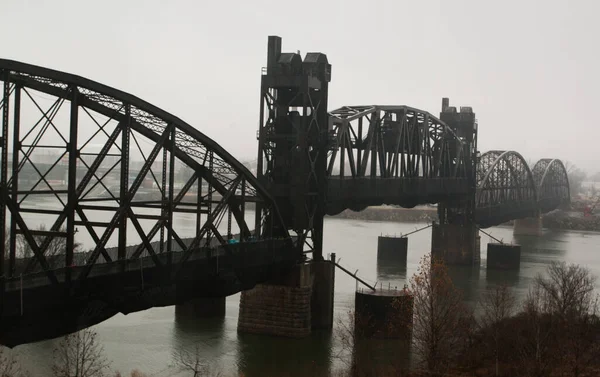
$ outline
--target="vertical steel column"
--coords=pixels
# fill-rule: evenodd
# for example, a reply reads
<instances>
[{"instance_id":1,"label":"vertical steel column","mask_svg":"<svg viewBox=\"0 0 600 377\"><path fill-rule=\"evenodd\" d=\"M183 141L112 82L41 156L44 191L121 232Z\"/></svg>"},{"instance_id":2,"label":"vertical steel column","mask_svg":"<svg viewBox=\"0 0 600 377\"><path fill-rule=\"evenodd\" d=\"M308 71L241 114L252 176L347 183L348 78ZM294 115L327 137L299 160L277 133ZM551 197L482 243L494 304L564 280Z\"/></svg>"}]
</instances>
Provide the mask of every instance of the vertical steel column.
<instances>
[{"instance_id":1,"label":"vertical steel column","mask_svg":"<svg viewBox=\"0 0 600 377\"><path fill-rule=\"evenodd\" d=\"M68 284L71 280L71 267L73 264L75 226L75 209L77 205L76 180L78 150L77 146L78 130L78 88L72 85L71 90L70 128L69 137L69 143L67 144L68 160L68 193L66 241L66 254L65 267L67 267L65 275L65 279Z\"/></svg>"},{"instance_id":2,"label":"vertical steel column","mask_svg":"<svg viewBox=\"0 0 600 377\"><path fill-rule=\"evenodd\" d=\"M196 221L196 233L195 237L198 238L200 234L200 230L202 227L201 223L202 219L201 213L202 197L202 178L200 175L197 180L197 186L198 184L197 193L197 200ZM195 173L198 174L198 172Z\"/></svg>"},{"instance_id":3,"label":"vertical steel column","mask_svg":"<svg viewBox=\"0 0 600 377\"><path fill-rule=\"evenodd\" d=\"M357 170L357 176L361 176L362 168L361 170L362 162L363 140L362 135L363 121L363 117L361 116L358 120L358 128L356 144L357 146L357 160L356 164Z\"/></svg>"},{"instance_id":4,"label":"vertical steel column","mask_svg":"<svg viewBox=\"0 0 600 377\"><path fill-rule=\"evenodd\" d=\"M162 171L161 182L162 186L161 207L161 218L165 218L165 216L168 216L167 211L167 194L166 190L167 178L167 148L163 146L162 165ZM164 252L164 239L165 234L164 231L165 225L160 227L160 253ZM163 223L168 226L168 221L167 223Z\"/></svg>"},{"instance_id":5,"label":"vertical steel column","mask_svg":"<svg viewBox=\"0 0 600 377\"><path fill-rule=\"evenodd\" d=\"M241 184L241 212L242 218L246 219L245 218L245 197L246 185L246 181L243 177ZM242 242L246 241L246 237L249 235L244 234L243 230L244 229L240 228L240 242Z\"/></svg>"},{"instance_id":6,"label":"vertical steel column","mask_svg":"<svg viewBox=\"0 0 600 377\"><path fill-rule=\"evenodd\" d=\"M377 173L378 148L380 125L379 110L376 110L372 115L372 120L373 128L371 136L373 139L370 143L371 150L370 151L371 172L370 173L371 178L375 178L377 175Z\"/></svg>"},{"instance_id":7,"label":"vertical steel column","mask_svg":"<svg viewBox=\"0 0 600 377\"><path fill-rule=\"evenodd\" d=\"M18 170L19 162L20 140L20 116L21 94L21 87L16 86L14 94L13 143L12 180L12 195L11 199L18 203ZM9 277L13 277L15 273L16 245L17 225L15 216L11 216L10 247L9 273L8 273Z\"/></svg>"},{"instance_id":8,"label":"vertical steel column","mask_svg":"<svg viewBox=\"0 0 600 377\"><path fill-rule=\"evenodd\" d=\"M232 213L231 209L228 204L228 210L227 229L227 239L229 240L233 238L232 231L231 232L232 218Z\"/></svg>"},{"instance_id":9,"label":"vertical steel column","mask_svg":"<svg viewBox=\"0 0 600 377\"><path fill-rule=\"evenodd\" d=\"M130 125L131 119L131 106L126 103L125 108L126 121L119 123L122 128L121 133L121 148L120 185L120 206L123 207L128 205L129 177ZM127 238L127 211L124 210L119 224L118 249L118 260L125 261L127 257L126 254L127 246L126 242ZM125 267L124 261L122 267Z\"/></svg>"},{"instance_id":10,"label":"vertical steel column","mask_svg":"<svg viewBox=\"0 0 600 377\"><path fill-rule=\"evenodd\" d=\"M210 181L208 181L208 191L207 198L208 204L207 202L208 212L207 221L213 221L212 215L212 189L213 189L212 185ZM209 153L209 174L213 174L213 152L211 151L207 153ZM206 233L207 245L205 246L210 247L211 237L211 230L209 229Z\"/></svg>"},{"instance_id":11,"label":"vertical steel column","mask_svg":"<svg viewBox=\"0 0 600 377\"><path fill-rule=\"evenodd\" d=\"M176 132L176 128L174 124L170 124L171 132L170 137L171 141L170 146L170 152L169 175L169 186L168 209L168 224L167 255L167 263L170 264L172 263L172 252L173 230L173 208L174 210L173 202L174 182L175 160L175 150Z\"/></svg>"},{"instance_id":12,"label":"vertical steel column","mask_svg":"<svg viewBox=\"0 0 600 377\"><path fill-rule=\"evenodd\" d=\"M261 77L261 89L260 112L259 122L258 141L258 153L256 171L256 176L260 182L264 184L263 171L264 152L263 148L265 136L264 132L265 120L264 118L265 114L265 108L267 99L267 95L265 87L263 77ZM262 210L262 206L258 200L255 204L255 220L254 237L258 240L261 230Z\"/></svg>"},{"instance_id":13,"label":"vertical steel column","mask_svg":"<svg viewBox=\"0 0 600 377\"><path fill-rule=\"evenodd\" d=\"M340 177L344 177L345 173L345 169L346 151L346 136L342 137L341 145L337 146L340 150Z\"/></svg>"},{"instance_id":14,"label":"vertical steel column","mask_svg":"<svg viewBox=\"0 0 600 377\"><path fill-rule=\"evenodd\" d=\"M9 107L10 91L9 72L7 69L3 74L4 85L3 94L2 132L0 142L1 142L0 171L0 191L2 195L2 200L0 200L0 245L2 252L0 256L0 314L3 310L5 283L5 266L6 232L6 202L4 199L7 195L7 162L8 154L7 148L9 119Z\"/></svg>"}]
</instances>

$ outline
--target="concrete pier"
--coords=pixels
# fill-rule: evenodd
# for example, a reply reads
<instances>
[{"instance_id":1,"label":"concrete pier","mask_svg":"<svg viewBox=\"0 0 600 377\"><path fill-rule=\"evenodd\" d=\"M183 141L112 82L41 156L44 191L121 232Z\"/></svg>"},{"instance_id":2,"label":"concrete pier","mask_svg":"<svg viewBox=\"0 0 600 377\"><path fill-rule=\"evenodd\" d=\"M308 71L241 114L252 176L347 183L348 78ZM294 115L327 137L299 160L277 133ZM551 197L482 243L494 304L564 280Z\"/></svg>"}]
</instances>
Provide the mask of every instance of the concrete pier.
<instances>
[{"instance_id":1,"label":"concrete pier","mask_svg":"<svg viewBox=\"0 0 600 377\"><path fill-rule=\"evenodd\" d=\"M242 292L241 296L238 323L238 332L300 338L308 336L313 328L331 328L333 324L333 315L335 267L330 261L316 261L309 264L297 265L286 277L264 284L260 284L249 290ZM334 253L331 258L336 258Z\"/></svg>"},{"instance_id":2,"label":"concrete pier","mask_svg":"<svg viewBox=\"0 0 600 377\"><path fill-rule=\"evenodd\" d=\"M406 262L407 258L408 237L380 236L378 238L377 255L377 259L379 260L402 261Z\"/></svg>"},{"instance_id":3,"label":"concrete pier","mask_svg":"<svg viewBox=\"0 0 600 377\"><path fill-rule=\"evenodd\" d=\"M180 317L195 318L225 317L225 297L218 297L216 298L198 298L189 300L182 304L178 304L175 306L176 316Z\"/></svg>"},{"instance_id":4,"label":"concrete pier","mask_svg":"<svg viewBox=\"0 0 600 377\"><path fill-rule=\"evenodd\" d=\"M311 295L310 266L305 264L295 266L285 281L274 282L270 284L258 284L253 289L242 292L239 307L238 332L273 335L288 337L304 337L309 335L311 331L311 309L310 305Z\"/></svg>"},{"instance_id":5,"label":"concrete pier","mask_svg":"<svg viewBox=\"0 0 600 377\"><path fill-rule=\"evenodd\" d=\"M402 290L379 290L374 292L369 290L357 291L355 294L355 332L358 337L367 338L410 338L413 314L413 297L408 291Z\"/></svg>"},{"instance_id":6,"label":"concrete pier","mask_svg":"<svg viewBox=\"0 0 600 377\"><path fill-rule=\"evenodd\" d=\"M542 220L541 216L532 217L521 219L515 219L513 227L513 234L518 235L523 235L538 236L542 234Z\"/></svg>"},{"instance_id":7,"label":"concrete pier","mask_svg":"<svg viewBox=\"0 0 600 377\"><path fill-rule=\"evenodd\" d=\"M447 265L479 265L480 261L480 237L477 227L473 224L464 225L458 224L440 224L434 223L432 227L432 257L442 259Z\"/></svg>"},{"instance_id":8,"label":"concrete pier","mask_svg":"<svg viewBox=\"0 0 600 377\"><path fill-rule=\"evenodd\" d=\"M334 306L335 274L335 265L328 261L316 261L311 264L312 285L311 306L311 325L313 329L332 329L334 320L333 314ZM335 263L336 254L332 253L330 259Z\"/></svg>"},{"instance_id":9,"label":"concrete pier","mask_svg":"<svg viewBox=\"0 0 600 377\"><path fill-rule=\"evenodd\" d=\"M493 243L489 243L487 250L487 269L519 269L520 265L521 245L512 245Z\"/></svg>"}]
</instances>

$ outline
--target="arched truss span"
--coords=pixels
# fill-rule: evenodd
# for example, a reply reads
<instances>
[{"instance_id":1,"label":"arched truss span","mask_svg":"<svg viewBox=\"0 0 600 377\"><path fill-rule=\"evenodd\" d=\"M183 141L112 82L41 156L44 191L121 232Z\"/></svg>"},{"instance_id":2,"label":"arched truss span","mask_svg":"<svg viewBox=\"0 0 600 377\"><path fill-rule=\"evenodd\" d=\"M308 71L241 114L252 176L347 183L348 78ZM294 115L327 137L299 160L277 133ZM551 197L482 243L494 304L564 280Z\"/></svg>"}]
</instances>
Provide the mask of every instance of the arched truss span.
<instances>
[{"instance_id":1,"label":"arched truss span","mask_svg":"<svg viewBox=\"0 0 600 377\"><path fill-rule=\"evenodd\" d=\"M483 226L498 224L511 219L530 216L536 212L537 206L537 189L532 172L523 157L515 151L490 151L483 154L480 158L477 170L476 216L478 223Z\"/></svg>"},{"instance_id":2,"label":"arched truss span","mask_svg":"<svg viewBox=\"0 0 600 377\"><path fill-rule=\"evenodd\" d=\"M532 169L538 192L539 207L542 212L548 212L557 208L562 204L570 203L570 190L567 171L561 160L547 158L541 159L536 163Z\"/></svg>"},{"instance_id":3,"label":"arched truss span","mask_svg":"<svg viewBox=\"0 0 600 377\"><path fill-rule=\"evenodd\" d=\"M367 206L390 204L411 207L420 204L440 202L469 191L469 175L470 157L469 144L442 121L427 112L406 106L373 106L345 106L330 112L330 147L327 172L328 178L327 213L333 215L347 209L360 210Z\"/></svg>"},{"instance_id":4,"label":"arched truss span","mask_svg":"<svg viewBox=\"0 0 600 377\"><path fill-rule=\"evenodd\" d=\"M79 278L86 278L96 263L139 258L142 254L150 256L156 265L171 263L175 250L183 263L196 250L203 246L226 245L234 235L243 241L255 237L289 237L272 199L248 170L217 143L180 119L132 95L78 76L0 58L0 111L2 131L0 184L3 194L0 204L0 228L10 229L1 241L9 277L43 270L52 282L58 282L53 269L80 264L86 266ZM246 203L261 202L262 216L252 228L244 218ZM82 257L72 251L80 239L89 250Z\"/></svg>"},{"instance_id":5,"label":"arched truss span","mask_svg":"<svg viewBox=\"0 0 600 377\"><path fill-rule=\"evenodd\" d=\"M328 160L328 175L344 177L416 178L466 177L466 161L468 153L463 141L444 123L427 112L406 106L374 106L345 106L330 112L331 131L333 140Z\"/></svg>"}]
</instances>

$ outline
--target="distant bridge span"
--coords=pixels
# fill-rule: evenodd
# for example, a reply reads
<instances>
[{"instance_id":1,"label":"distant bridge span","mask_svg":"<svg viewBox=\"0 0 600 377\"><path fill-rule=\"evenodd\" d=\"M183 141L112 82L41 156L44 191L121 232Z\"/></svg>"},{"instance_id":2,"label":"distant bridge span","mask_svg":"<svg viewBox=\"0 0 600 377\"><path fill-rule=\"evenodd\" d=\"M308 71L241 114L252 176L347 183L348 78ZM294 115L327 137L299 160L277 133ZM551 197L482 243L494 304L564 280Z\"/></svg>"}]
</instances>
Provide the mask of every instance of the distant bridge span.
<instances>
[{"instance_id":1,"label":"distant bridge span","mask_svg":"<svg viewBox=\"0 0 600 377\"><path fill-rule=\"evenodd\" d=\"M425 111L406 106L374 106L345 106L330 112L331 138L327 172L328 176L327 213L333 215L346 209L361 210L368 206L387 204L393 204L411 208L419 204L436 203L449 200L453 197L468 195L471 151L466 140L438 118Z\"/></svg>"},{"instance_id":2,"label":"distant bridge span","mask_svg":"<svg viewBox=\"0 0 600 377\"><path fill-rule=\"evenodd\" d=\"M474 150L468 136L425 111L406 106L344 106L330 112L331 138L328 166L327 214L334 215L346 209L359 211L369 206L388 204L411 208L417 205L450 201L454 198L470 195L469 163ZM541 159L532 169L518 152L492 150L481 155L476 164L475 220L479 226L485 228L516 219L534 216L551 211L570 201L568 177L563 163L557 159Z\"/></svg>"},{"instance_id":3,"label":"distant bridge span","mask_svg":"<svg viewBox=\"0 0 600 377\"><path fill-rule=\"evenodd\" d=\"M524 158L516 151L503 151L493 150L485 153L481 156L477 169L476 220L481 227L487 227L500 224L510 220L536 216L553 210L564 204L569 204L570 196L568 177L564 164L559 159L541 159L531 169Z\"/></svg>"}]
</instances>

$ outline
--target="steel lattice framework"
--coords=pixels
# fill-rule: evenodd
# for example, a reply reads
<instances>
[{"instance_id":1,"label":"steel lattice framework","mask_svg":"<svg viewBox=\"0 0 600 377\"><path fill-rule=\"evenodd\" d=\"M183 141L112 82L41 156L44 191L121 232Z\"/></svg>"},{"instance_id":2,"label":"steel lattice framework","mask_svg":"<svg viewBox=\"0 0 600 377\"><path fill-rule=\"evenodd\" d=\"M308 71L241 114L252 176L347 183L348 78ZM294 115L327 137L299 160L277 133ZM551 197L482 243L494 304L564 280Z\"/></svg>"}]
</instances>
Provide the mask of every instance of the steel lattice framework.
<instances>
[{"instance_id":1,"label":"steel lattice framework","mask_svg":"<svg viewBox=\"0 0 600 377\"><path fill-rule=\"evenodd\" d=\"M481 226L489 226L487 222L501 223L514 218L515 213L519 213L522 217L533 216L537 210L537 194L536 185L531 171L526 161L518 152L510 151L488 151L481 156L477 169L476 219Z\"/></svg>"},{"instance_id":2,"label":"steel lattice framework","mask_svg":"<svg viewBox=\"0 0 600 377\"><path fill-rule=\"evenodd\" d=\"M462 148L463 144L449 127L427 112L405 106L346 106L330 112L333 129L332 135L334 142L331 147L328 163L328 175L344 177L366 177L396 178L403 177L416 178L465 177L465 158ZM339 169L334 172L334 166Z\"/></svg>"},{"instance_id":3,"label":"steel lattice framework","mask_svg":"<svg viewBox=\"0 0 600 377\"><path fill-rule=\"evenodd\" d=\"M477 169L476 219L479 226L486 227L499 224L514 219L535 216L556 209L559 205L570 202L569 187L567 174L561 161L554 159L542 159L531 169L523 157L518 152L493 150L483 154L480 158Z\"/></svg>"},{"instance_id":4,"label":"steel lattice framework","mask_svg":"<svg viewBox=\"0 0 600 377\"><path fill-rule=\"evenodd\" d=\"M3 256L0 260L0 268L7 280L42 271L53 284L73 279L84 280L98 263L120 261L126 264L146 254L156 266L185 262L195 250L205 246L221 245L226 248L234 237L240 242L273 237L290 238L272 199L248 170L217 143L180 119L134 96L78 76L0 58L0 79L3 93L0 97L1 130L0 181L0 227L8 230L0 233ZM259 202L261 210L252 226L245 217L246 205ZM75 256L76 238L92 239L94 248ZM174 217L182 215L188 231L185 235L174 224ZM39 227L42 218L48 227Z\"/></svg>"},{"instance_id":5,"label":"steel lattice framework","mask_svg":"<svg viewBox=\"0 0 600 377\"><path fill-rule=\"evenodd\" d=\"M258 132L257 176L259 180L272 194L285 224L295 241L297 250L312 253L312 257L317 260L323 258L323 225L326 178L327 131L328 119L327 111L328 87L331 77L331 67L325 54L315 52L306 54L303 60L300 54L282 52L282 39L275 36L270 36L267 57L267 65L264 69L261 79L261 95L260 124Z\"/></svg>"},{"instance_id":6,"label":"steel lattice framework","mask_svg":"<svg viewBox=\"0 0 600 377\"><path fill-rule=\"evenodd\" d=\"M464 140L458 137L454 131L443 122L427 112L406 106L345 106L330 112L331 139L328 160L329 193L327 213L334 214L348 207L358 211L368 205L385 204L397 204L409 207L422 203L435 203L449 196L467 193L468 178L467 167L470 156ZM361 200L361 192L379 197ZM379 179L380 186L375 189L373 178Z\"/></svg>"},{"instance_id":7,"label":"steel lattice framework","mask_svg":"<svg viewBox=\"0 0 600 377\"><path fill-rule=\"evenodd\" d=\"M537 187L539 207L542 212L547 212L557 208L561 205L569 202L570 198L570 188L568 178L568 174L562 161L555 159L550 159L546 158L538 161L534 166L532 170L533 176Z\"/></svg>"}]
</instances>

